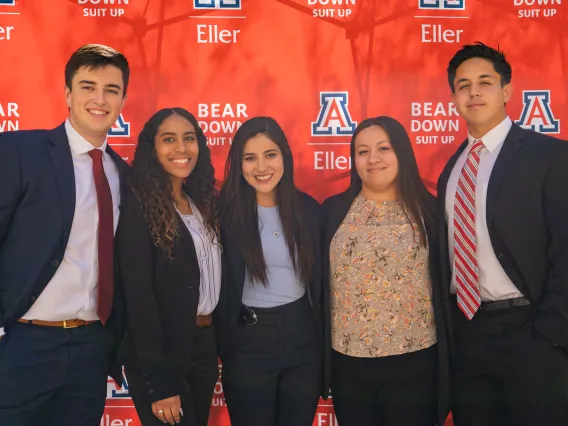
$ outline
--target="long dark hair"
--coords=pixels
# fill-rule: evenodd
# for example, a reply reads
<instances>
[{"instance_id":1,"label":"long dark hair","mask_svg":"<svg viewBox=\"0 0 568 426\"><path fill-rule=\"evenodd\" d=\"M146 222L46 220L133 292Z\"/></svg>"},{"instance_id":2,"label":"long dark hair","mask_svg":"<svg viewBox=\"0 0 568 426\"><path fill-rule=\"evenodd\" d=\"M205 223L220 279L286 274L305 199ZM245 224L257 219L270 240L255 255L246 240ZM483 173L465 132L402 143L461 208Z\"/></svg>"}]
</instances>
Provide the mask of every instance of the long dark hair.
<instances>
[{"instance_id":1,"label":"long dark hair","mask_svg":"<svg viewBox=\"0 0 568 426\"><path fill-rule=\"evenodd\" d=\"M258 217L256 193L255 189L247 183L241 174L244 148L247 141L257 135L264 134L279 147L282 153L284 168L283 175L276 187L276 199L285 239L293 265L305 286L311 278L311 269L314 262L313 248L309 236L309 232L301 207L301 194L294 185L293 172L293 157L286 137L282 129L275 120L269 117L255 117L244 122L235 134L225 166L225 181L219 196L219 209L222 222L233 230L236 243L243 258L250 277L266 285L268 284L266 263L263 254L258 225Z\"/></svg>"},{"instance_id":2,"label":"long dark hair","mask_svg":"<svg viewBox=\"0 0 568 426\"><path fill-rule=\"evenodd\" d=\"M135 197L140 201L145 219L148 224L155 246L162 248L168 257L171 257L171 251L178 233L179 220L175 208L173 196L173 187L169 174L164 170L157 157L155 147L155 137L161 124L169 117L176 114L188 120L195 127L199 149L198 159L194 168L184 183L184 189L192 198L203 216L205 223L213 232L218 233L219 225L215 206L217 191L215 187L214 169L206 139L194 116L183 108L175 107L163 109L155 113L145 124L138 138L138 142L132 163L132 169L130 177L130 186Z\"/></svg>"},{"instance_id":3,"label":"long dark hair","mask_svg":"<svg viewBox=\"0 0 568 426\"><path fill-rule=\"evenodd\" d=\"M435 230L435 198L426 188L420 176L416 160L410 139L403 125L393 118L386 116L366 119L359 124L352 137L350 146L351 160L351 182L348 190L354 197L361 192L362 182L355 166L355 140L361 131L372 126L379 126L386 132L398 161L398 173L396 179L396 183L399 199L412 220L417 224L420 236L420 242L422 246L426 246L426 229Z\"/></svg>"}]
</instances>

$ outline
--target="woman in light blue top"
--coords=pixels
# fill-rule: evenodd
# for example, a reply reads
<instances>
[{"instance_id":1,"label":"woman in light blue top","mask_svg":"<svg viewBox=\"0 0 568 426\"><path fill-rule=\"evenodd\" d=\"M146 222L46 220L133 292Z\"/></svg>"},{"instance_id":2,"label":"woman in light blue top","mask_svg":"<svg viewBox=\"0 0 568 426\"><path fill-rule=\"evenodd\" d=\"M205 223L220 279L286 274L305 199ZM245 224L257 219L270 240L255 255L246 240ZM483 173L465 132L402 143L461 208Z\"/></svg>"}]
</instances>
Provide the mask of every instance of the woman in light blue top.
<instances>
[{"instance_id":1,"label":"woman in light blue top","mask_svg":"<svg viewBox=\"0 0 568 426\"><path fill-rule=\"evenodd\" d=\"M235 135L225 169L225 182L220 194L221 237L227 262L218 310L218 320L220 355L223 362L223 386L232 426L311 426L320 395L325 395L323 379L323 335L320 317L322 299L319 234L319 204L310 196L297 190L293 182L293 163L291 151L283 131L272 118L256 117L245 122Z\"/></svg>"}]
</instances>

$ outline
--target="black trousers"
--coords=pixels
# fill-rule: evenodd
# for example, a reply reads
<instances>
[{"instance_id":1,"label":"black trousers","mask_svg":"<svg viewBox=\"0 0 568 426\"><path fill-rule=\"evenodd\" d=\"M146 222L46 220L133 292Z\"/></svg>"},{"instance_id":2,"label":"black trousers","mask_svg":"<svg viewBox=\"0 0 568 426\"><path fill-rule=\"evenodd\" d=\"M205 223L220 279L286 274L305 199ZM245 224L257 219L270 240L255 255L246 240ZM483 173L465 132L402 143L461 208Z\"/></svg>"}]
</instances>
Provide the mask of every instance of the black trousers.
<instances>
[{"instance_id":1,"label":"black trousers","mask_svg":"<svg viewBox=\"0 0 568 426\"><path fill-rule=\"evenodd\" d=\"M332 365L331 388L336 417L340 426L435 426L437 419L437 397L438 351L436 344L429 348L411 353L375 358L352 357L332 350Z\"/></svg>"},{"instance_id":2,"label":"black trousers","mask_svg":"<svg viewBox=\"0 0 568 426\"><path fill-rule=\"evenodd\" d=\"M6 330L6 334L0 341L0 426L99 426L103 414L106 398L106 386L110 356L105 343L105 328L98 322L89 325L70 329L15 323Z\"/></svg>"},{"instance_id":3,"label":"black trousers","mask_svg":"<svg viewBox=\"0 0 568 426\"><path fill-rule=\"evenodd\" d=\"M183 412L179 426L207 426L212 398L216 382L219 377L219 369L217 353L216 335L214 325L203 328L197 328L195 334L195 349L188 363L187 373L182 377L178 377L179 383L181 405ZM161 426L165 425L152 413L152 402L149 398L145 381L140 371L129 366L125 366L125 373L129 386L129 392L133 400L138 415L143 426Z\"/></svg>"},{"instance_id":4,"label":"black trousers","mask_svg":"<svg viewBox=\"0 0 568 426\"><path fill-rule=\"evenodd\" d=\"M532 327L535 311L529 306L494 312L478 311L472 320L468 320L453 302L452 315L456 347L456 353L452 360L453 419L456 426L568 426L568 395L567 390L568 356L565 351L552 345Z\"/></svg>"},{"instance_id":5,"label":"black trousers","mask_svg":"<svg viewBox=\"0 0 568 426\"><path fill-rule=\"evenodd\" d=\"M232 426L311 426L316 412L322 385L322 367L323 357L311 309L304 298L276 308L252 308L257 315L257 322L253 325L240 325L234 337L230 355L223 364L223 388Z\"/></svg>"}]
</instances>

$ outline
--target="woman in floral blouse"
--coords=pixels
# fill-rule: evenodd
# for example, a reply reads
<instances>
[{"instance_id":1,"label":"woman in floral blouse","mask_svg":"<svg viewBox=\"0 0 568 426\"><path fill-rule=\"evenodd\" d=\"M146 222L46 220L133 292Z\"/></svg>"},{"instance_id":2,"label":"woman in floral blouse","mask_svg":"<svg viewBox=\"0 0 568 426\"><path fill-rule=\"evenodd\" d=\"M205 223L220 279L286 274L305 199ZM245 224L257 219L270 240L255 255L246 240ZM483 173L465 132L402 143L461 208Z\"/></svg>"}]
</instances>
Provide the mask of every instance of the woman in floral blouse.
<instances>
[{"instance_id":1,"label":"woman in floral blouse","mask_svg":"<svg viewBox=\"0 0 568 426\"><path fill-rule=\"evenodd\" d=\"M351 142L351 183L347 191L329 198L323 205L325 214L324 251L324 271L329 292L331 310L328 320L328 341L331 347L331 388L337 418L341 426L425 426L442 425L449 409L448 392L449 373L445 323L440 300L442 294L435 269L435 200L422 183L408 134L399 122L389 117L378 117L363 121L356 129Z\"/></svg>"}]
</instances>

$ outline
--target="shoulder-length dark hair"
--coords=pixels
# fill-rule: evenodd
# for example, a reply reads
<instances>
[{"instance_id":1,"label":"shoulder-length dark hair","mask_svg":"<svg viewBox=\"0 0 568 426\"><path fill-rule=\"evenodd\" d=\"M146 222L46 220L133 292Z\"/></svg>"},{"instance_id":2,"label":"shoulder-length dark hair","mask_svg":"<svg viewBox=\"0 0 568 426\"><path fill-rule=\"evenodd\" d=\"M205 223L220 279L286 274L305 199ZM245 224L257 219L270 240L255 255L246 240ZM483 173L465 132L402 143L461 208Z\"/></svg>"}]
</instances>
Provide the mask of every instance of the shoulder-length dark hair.
<instances>
[{"instance_id":1,"label":"shoulder-length dark hair","mask_svg":"<svg viewBox=\"0 0 568 426\"><path fill-rule=\"evenodd\" d=\"M267 286L267 268L263 254L258 225L256 190L246 182L241 173L244 149L246 142L255 136L261 134L266 136L278 146L282 153L284 168L283 175L276 187L276 199L285 239L293 265L304 285L308 284L311 277L311 271L314 261L313 249L301 205L301 194L294 185L293 172L293 159L290 147L284 132L275 120L269 117L255 117L244 122L235 134L225 166L225 181L219 195L219 209L222 222L230 227L251 279L257 280Z\"/></svg>"},{"instance_id":2,"label":"shoulder-length dark hair","mask_svg":"<svg viewBox=\"0 0 568 426\"><path fill-rule=\"evenodd\" d=\"M398 173L396 179L399 200L418 227L421 245L426 246L426 229L435 230L435 198L426 188L420 176L416 160L410 139L403 125L393 118L386 116L379 117L366 119L359 124L352 137L350 146L351 162L351 182L348 190L354 196L361 191L362 183L355 166L355 140L361 131L372 126L379 126L386 132L398 161Z\"/></svg>"},{"instance_id":3,"label":"shoulder-length dark hair","mask_svg":"<svg viewBox=\"0 0 568 426\"><path fill-rule=\"evenodd\" d=\"M145 124L139 136L134 156L130 178L130 186L135 197L140 201L145 219L148 224L155 246L162 248L168 257L171 257L171 251L178 233L179 220L175 209L173 195L173 187L169 174L164 170L157 157L155 147L155 139L159 126L169 117L175 114L187 119L195 128L199 149L198 159L194 168L186 180L183 188L192 198L201 213L208 228L217 234L219 226L215 207L217 191L215 187L214 169L206 139L194 116L183 108L175 107L163 109L155 113Z\"/></svg>"}]
</instances>

